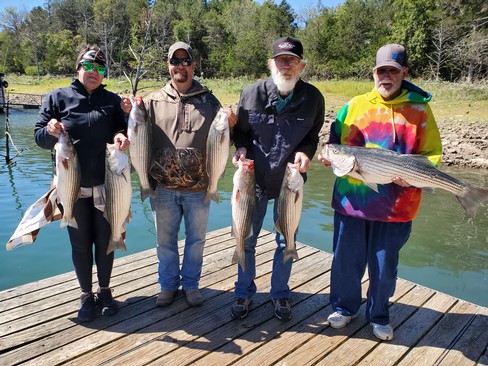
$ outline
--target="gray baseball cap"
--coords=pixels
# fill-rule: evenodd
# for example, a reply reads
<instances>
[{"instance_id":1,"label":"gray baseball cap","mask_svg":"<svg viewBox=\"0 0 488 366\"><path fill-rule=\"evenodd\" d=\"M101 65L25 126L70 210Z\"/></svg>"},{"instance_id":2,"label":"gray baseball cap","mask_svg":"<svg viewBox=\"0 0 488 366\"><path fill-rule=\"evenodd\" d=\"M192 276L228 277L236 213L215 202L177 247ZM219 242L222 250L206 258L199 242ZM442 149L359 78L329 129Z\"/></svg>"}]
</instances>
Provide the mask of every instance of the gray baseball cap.
<instances>
[{"instance_id":1,"label":"gray baseball cap","mask_svg":"<svg viewBox=\"0 0 488 366\"><path fill-rule=\"evenodd\" d=\"M391 66L401 70L407 66L407 56L406 51L404 47L398 44L388 44L383 46L377 51L374 69L375 70L380 67Z\"/></svg>"},{"instance_id":2,"label":"gray baseball cap","mask_svg":"<svg viewBox=\"0 0 488 366\"><path fill-rule=\"evenodd\" d=\"M182 49L186 51L188 53L189 57L192 61L194 60L194 56L192 48L187 44L184 42L179 41L170 46L168 53L168 60L172 58L175 51Z\"/></svg>"}]
</instances>

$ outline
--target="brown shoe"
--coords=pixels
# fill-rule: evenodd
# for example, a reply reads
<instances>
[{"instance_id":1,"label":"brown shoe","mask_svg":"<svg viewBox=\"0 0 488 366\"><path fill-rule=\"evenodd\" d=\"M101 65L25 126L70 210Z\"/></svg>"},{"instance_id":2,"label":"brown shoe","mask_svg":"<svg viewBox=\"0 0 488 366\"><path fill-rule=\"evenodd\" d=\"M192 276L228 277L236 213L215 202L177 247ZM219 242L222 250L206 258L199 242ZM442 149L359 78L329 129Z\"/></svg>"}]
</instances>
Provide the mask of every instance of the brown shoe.
<instances>
[{"instance_id":1,"label":"brown shoe","mask_svg":"<svg viewBox=\"0 0 488 366\"><path fill-rule=\"evenodd\" d=\"M200 292L198 288L196 289L184 290L185 295L187 303L191 306L199 306L203 303L203 299Z\"/></svg>"},{"instance_id":2,"label":"brown shoe","mask_svg":"<svg viewBox=\"0 0 488 366\"><path fill-rule=\"evenodd\" d=\"M162 307L170 305L173 301L177 293L177 289L176 291L166 290L162 290L158 296L156 303L156 305Z\"/></svg>"}]
</instances>

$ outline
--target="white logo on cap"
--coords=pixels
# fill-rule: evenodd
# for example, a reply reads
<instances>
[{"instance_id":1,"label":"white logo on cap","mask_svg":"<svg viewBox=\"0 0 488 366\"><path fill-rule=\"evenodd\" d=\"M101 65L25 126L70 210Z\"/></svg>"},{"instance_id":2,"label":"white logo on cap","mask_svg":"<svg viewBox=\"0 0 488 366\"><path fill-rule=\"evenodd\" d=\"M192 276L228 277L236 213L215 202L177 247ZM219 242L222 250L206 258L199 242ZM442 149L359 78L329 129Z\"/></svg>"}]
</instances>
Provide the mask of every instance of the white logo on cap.
<instances>
[{"instance_id":1,"label":"white logo on cap","mask_svg":"<svg viewBox=\"0 0 488 366\"><path fill-rule=\"evenodd\" d=\"M294 48L296 46L292 43L288 42L282 42L284 43L280 43L278 46L279 49L287 49L289 50Z\"/></svg>"}]
</instances>

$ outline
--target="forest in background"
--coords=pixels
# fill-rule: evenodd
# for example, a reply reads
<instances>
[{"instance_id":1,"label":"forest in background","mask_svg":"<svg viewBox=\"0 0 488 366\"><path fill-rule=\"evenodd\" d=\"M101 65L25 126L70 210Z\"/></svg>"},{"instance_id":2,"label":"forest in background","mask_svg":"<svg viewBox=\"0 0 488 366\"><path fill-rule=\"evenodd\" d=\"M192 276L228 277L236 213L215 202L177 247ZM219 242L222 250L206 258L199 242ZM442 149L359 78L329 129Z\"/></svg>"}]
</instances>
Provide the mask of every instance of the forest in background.
<instances>
[{"instance_id":1,"label":"forest in background","mask_svg":"<svg viewBox=\"0 0 488 366\"><path fill-rule=\"evenodd\" d=\"M414 76L439 81L487 82L488 76L488 3L484 0L348 0L333 8L322 5L321 1L297 14L285 0L278 2L266 0L261 3L250 0L46 0L43 6L27 11L7 7L0 15L0 72L23 74L40 77L47 75L73 75L78 50L85 44L98 44L108 56L109 77L128 77L133 91L137 91L137 82L147 78L158 79L167 77L166 60L168 47L177 40L188 42L196 52L197 66L196 75L207 78L260 77L268 73L266 61L270 56L272 42L278 37L292 35L301 39L305 50L304 54L307 61L307 78L318 80L353 78L363 79L370 76L376 51L384 43L400 43L407 47L411 72Z\"/></svg>"}]
</instances>

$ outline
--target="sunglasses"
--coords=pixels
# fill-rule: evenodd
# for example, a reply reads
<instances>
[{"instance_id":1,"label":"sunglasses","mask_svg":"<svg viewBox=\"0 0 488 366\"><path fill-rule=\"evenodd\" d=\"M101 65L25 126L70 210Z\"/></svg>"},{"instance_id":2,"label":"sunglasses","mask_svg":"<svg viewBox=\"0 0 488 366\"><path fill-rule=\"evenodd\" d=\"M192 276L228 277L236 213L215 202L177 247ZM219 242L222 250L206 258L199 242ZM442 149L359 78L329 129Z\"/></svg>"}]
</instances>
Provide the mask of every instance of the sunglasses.
<instances>
[{"instance_id":1,"label":"sunglasses","mask_svg":"<svg viewBox=\"0 0 488 366\"><path fill-rule=\"evenodd\" d=\"M169 61L169 63L173 66L177 66L181 64L184 66L189 66L192 64L192 60L189 58L171 58Z\"/></svg>"},{"instance_id":2,"label":"sunglasses","mask_svg":"<svg viewBox=\"0 0 488 366\"><path fill-rule=\"evenodd\" d=\"M103 65L99 65L95 66L92 62L86 61L85 61L81 63L81 65L86 72L90 72L94 70L96 67L96 71L101 75L105 75L107 71L107 67Z\"/></svg>"},{"instance_id":3,"label":"sunglasses","mask_svg":"<svg viewBox=\"0 0 488 366\"><path fill-rule=\"evenodd\" d=\"M400 70L396 68L379 68L374 71L379 75L383 75L387 73L387 72L391 75L397 75L403 70Z\"/></svg>"}]
</instances>

